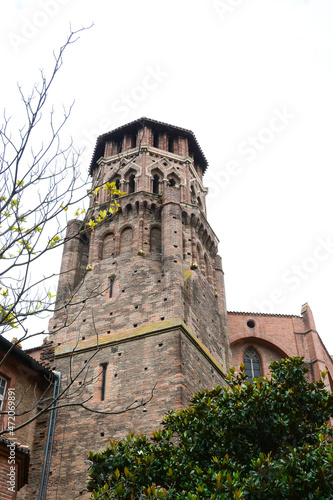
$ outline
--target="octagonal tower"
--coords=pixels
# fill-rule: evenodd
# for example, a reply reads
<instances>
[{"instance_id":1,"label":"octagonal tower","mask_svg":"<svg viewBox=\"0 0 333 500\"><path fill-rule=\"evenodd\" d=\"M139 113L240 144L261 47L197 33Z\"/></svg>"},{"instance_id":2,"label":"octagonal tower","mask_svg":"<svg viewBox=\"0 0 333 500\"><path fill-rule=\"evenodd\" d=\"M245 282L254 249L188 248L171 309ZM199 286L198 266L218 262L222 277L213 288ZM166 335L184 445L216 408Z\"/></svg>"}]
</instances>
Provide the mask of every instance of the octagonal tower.
<instances>
[{"instance_id":1,"label":"octagonal tower","mask_svg":"<svg viewBox=\"0 0 333 500\"><path fill-rule=\"evenodd\" d=\"M68 407L58 411L47 498L54 499L57 491L66 491L70 498L85 498L86 467L84 463L89 449L98 449L106 445L109 438L121 438L130 431L147 432L157 429L164 414L169 410L185 407L195 391L223 383L223 372L229 365L229 346L223 275L221 260L217 253L218 240L206 218L206 193L202 180L207 161L194 135L191 131L146 118L142 118L98 137L90 168L93 188L112 181L127 194L119 198L120 210L100 223L91 234L81 233L82 223L76 220L69 223L58 288L57 302L58 310L49 324L55 348L54 368L62 374L63 385L68 383L71 369L72 376L78 374L72 386L76 391L74 397L86 400L89 411L80 406ZM90 194L89 217L97 217L100 210L106 209L109 203L105 190L100 189L96 195ZM153 397L147 405L116 415L110 413L124 410L134 401L148 401L153 391Z\"/></svg>"}]
</instances>

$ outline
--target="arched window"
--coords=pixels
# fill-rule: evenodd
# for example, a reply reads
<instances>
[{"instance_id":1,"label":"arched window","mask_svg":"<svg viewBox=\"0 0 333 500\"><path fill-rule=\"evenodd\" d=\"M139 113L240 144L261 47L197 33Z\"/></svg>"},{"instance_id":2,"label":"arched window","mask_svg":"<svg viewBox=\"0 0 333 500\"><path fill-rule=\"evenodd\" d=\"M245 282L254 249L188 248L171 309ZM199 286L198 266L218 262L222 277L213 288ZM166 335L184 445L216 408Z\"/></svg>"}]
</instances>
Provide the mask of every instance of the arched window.
<instances>
[{"instance_id":1,"label":"arched window","mask_svg":"<svg viewBox=\"0 0 333 500\"><path fill-rule=\"evenodd\" d=\"M161 232L160 228L156 227L151 228L150 239L150 251L152 252L161 253L162 249L161 248Z\"/></svg>"},{"instance_id":2,"label":"arched window","mask_svg":"<svg viewBox=\"0 0 333 500\"><path fill-rule=\"evenodd\" d=\"M131 252L132 248L132 237L133 231L132 233L132 228L128 227L129 228L125 228L121 234L120 247L120 253Z\"/></svg>"},{"instance_id":3,"label":"arched window","mask_svg":"<svg viewBox=\"0 0 333 500\"><path fill-rule=\"evenodd\" d=\"M156 173L153 178L153 193L155 194L159 194L159 186L160 180L158 175Z\"/></svg>"},{"instance_id":4,"label":"arched window","mask_svg":"<svg viewBox=\"0 0 333 500\"><path fill-rule=\"evenodd\" d=\"M135 176L133 173L129 178L129 193L134 193L135 191Z\"/></svg>"},{"instance_id":5,"label":"arched window","mask_svg":"<svg viewBox=\"0 0 333 500\"><path fill-rule=\"evenodd\" d=\"M258 354L256 350L251 347L250 347L245 351L244 355L243 362L245 366L245 372L250 382L252 383L254 378L260 377L261 375L260 363L260 359Z\"/></svg>"},{"instance_id":6,"label":"arched window","mask_svg":"<svg viewBox=\"0 0 333 500\"><path fill-rule=\"evenodd\" d=\"M106 235L103 240L102 253L102 259L105 259L113 256L114 250L114 234L112 233L110 233Z\"/></svg>"},{"instance_id":7,"label":"arched window","mask_svg":"<svg viewBox=\"0 0 333 500\"><path fill-rule=\"evenodd\" d=\"M168 182L168 186L173 187L177 186L176 185L176 183L175 179L171 178L170 178Z\"/></svg>"}]
</instances>

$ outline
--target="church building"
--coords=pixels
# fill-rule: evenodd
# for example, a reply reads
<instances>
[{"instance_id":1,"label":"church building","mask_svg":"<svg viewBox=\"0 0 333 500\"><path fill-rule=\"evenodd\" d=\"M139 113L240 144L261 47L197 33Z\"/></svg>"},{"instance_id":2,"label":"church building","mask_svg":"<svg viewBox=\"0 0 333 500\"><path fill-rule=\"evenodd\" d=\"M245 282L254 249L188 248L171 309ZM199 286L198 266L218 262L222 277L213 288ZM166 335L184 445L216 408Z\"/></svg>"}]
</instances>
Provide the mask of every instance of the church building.
<instances>
[{"instance_id":1,"label":"church building","mask_svg":"<svg viewBox=\"0 0 333 500\"><path fill-rule=\"evenodd\" d=\"M204 176L208 163L194 134L189 130L150 119L141 118L100 136L97 141L90 167L92 181L88 217L98 219L99 211L108 210L110 201L106 190L96 188L110 181L127 194L118 199L120 207L116 213L107 217L92 230L87 230L84 221L73 220L68 223L58 287L56 309L49 326L50 338L46 344L53 352L47 367L61 376L60 392L65 391L59 403L51 446L49 471L42 476L41 439L47 440L47 427L42 439L40 432L31 447L29 483L20 490L17 499L69 500L75 498L89 498L86 488L89 450L97 451L108 444L109 438L121 439L131 431L149 433L158 428L166 412L187 406L193 394L199 390L224 384L224 374L231 366L245 363L249 379L268 374L270 362L288 356L303 356L310 367L310 377L318 379L321 370L328 369L327 383L332 391L333 363L317 332L310 308L306 303L299 316L227 312L222 261L218 253L218 239L207 219Z\"/></svg>"}]
</instances>

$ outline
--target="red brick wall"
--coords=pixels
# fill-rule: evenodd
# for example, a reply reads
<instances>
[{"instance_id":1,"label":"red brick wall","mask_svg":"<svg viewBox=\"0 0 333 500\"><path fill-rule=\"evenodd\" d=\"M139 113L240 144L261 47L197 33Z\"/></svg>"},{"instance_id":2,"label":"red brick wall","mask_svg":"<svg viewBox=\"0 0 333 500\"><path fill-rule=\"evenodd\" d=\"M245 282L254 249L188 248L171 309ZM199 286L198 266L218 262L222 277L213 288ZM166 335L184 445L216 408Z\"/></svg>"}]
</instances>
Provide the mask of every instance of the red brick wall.
<instances>
[{"instance_id":1,"label":"red brick wall","mask_svg":"<svg viewBox=\"0 0 333 500\"><path fill-rule=\"evenodd\" d=\"M243 360L244 351L250 346L256 349L260 356L264 376L269 373L269 365L271 361L276 360L282 357L297 356L304 357L310 368L310 375L312 379L318 379L321 370L328 370L332 378L333 372L333 363L316 330L311 311L308 305L303 307L302 316L272 315L228 312L228 321L231 349L233 358L232 363L237 367ZM255 326L252 328L248 326L248 321L253 321Z\"/></svg>"},{"instance_id":2,"label":"red brick wall","mask_svg":"<svg viewBox=\"0 0 333 500\"><path fill-rule=\"evenodd\" d=\"M72 498L84 491L87 475L87 466L84 462L90 449L97 450L105 446L110 438L120 439L132 430L150 433L158 428L165 413L171 409L179 409L188 404L191 397L197 390L223 383L219 372L214 364L193 340L189 338L181 328L177 327L166 331L140 332L137 337L127 338L120 336L119 340L102 348L88 364L86 362L94 351L85 350L75 356L72 364L73 374L85 365L91 377L96 377L94 384L88 384L83 393L85 399L92 397L86 405L98 411L121 411L135 401L148 400L155 385L153 400L143 407L114 416L92 413L77 406L59 410L49 485L47 498L51 500L55 498L57 488ZM57 369L63 373L63 380L65 384L69 368L69 356L56 358ZM101 401L102 387L102 372L101 363L107 363L105 401ZM31 486L23 499L35 498L37 490ZM74 389L78 389L85 383L83 374L75 383ZM77 498L84 498L83 494Z\"/></svg>"},{"instance_id":3,"label":"red brick wall","mask_svg":"<svg viewBox=\"0 0 333 500\"><path fill-rule=\"evenodd\" d=\"M157 428L166 410L179 409L187 404L195 391L222 383L220 364L225 368L229 359L229 349L222 264L217 255L218 241L195 200L190 204L190 180L195 183L197 193L204 202L205 194L189 160L184 157L188 154L188 140L180 138L174 142L174 154L168 154L168 133L159 133L159 147L166 151L157 151L153 147L153 129L145 127L140 154L133 152L117 155L105 161L94 174L99 183L120 175L121 186L128 190L128 177L135 171L136 192L120 198L121 210L89 235L89 269L82 274L86 260L87 246L83 238L77 238L65 244L61 269L67 272L59 278L58 305L71 291L74 295L65 310L56 313L50 323L51 336L56 350L54 368L62 373L65 382L73 349L80 351L74 357L74 372L87 364L90 376L96 377L94 383L85 388L84 397L93 397L89 403L96 409L122 410L135 399L147 399L156 382L154 397L145 410L141 408L118 415L108 416L89 412L77 406L59 410L48 494L47 498L53 500L57 489L62 498L67 494L69 499L84 491L87 469L84 461L89 449L98 449L107 443L108 437L121 438L131 430L149 432ZM96 215L101 207L96 204L106 202L105 192L101 189L97 200L91 197L91 216ZM40 470L36 463L35 480L26 491L24 499L35 498ZM152 193L152 180L154 172L160 172L162 196ZM101 363L107 363L105 401L101 401ZM97 336L101 347L89 363L89 355L94 352ZM168 179L177 179L180 188L168 187ZM80 390L84 383L84 379L75 381L74 389ZM113 154L113 146L106 145L105 157ZM109 294L110 275L114 280L113 295ZM200 248L200 263L196 268L197 248ZM114 240L110 242L110 232L114 233ZM41 449L38 457L42 464Z\"/></svg>"},{"instance_id":4,"label":"red brick wall","mask_svg":"<svg viewBox=\"0 0 333 500\"><path fill-rule=\"evenodd\" d=\"M8 402L7 397L9 389L15 389L15 404L17 404L17 412L23 413L31 409L33 410L21 416L15 416L15 423L16 427L34 416L37 412L37 406L33 408L38 400L42 395L47 386L44 375L39 375L31 369L25 366L9 355L0 367L0 375L7 380L7 387L5 395L4 405L3 409L6 410ZM35 421L30 424L16 431L15 432L16 443L31 447L34 441L35 425ZM1 414L0 419L1 430L7 427L7 416ZM0 352L0 360L3 354ZM6 435L3 437L10 437Z\"/></svg>"}]
</instances>

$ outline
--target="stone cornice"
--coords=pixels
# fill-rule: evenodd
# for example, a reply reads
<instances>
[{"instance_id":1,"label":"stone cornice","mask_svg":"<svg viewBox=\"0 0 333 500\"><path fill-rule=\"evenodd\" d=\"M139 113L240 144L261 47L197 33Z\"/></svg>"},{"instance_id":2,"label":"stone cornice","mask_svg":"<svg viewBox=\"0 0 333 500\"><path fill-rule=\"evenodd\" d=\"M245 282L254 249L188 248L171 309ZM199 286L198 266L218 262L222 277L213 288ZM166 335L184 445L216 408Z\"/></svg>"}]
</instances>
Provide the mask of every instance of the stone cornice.
<instances>
[{"instance_id":1,"label":"stone cornice","mask_svg":"<svg viewBox=\"0 0 333 500\"><path fill-rule=\"evenodd\" d=\"M129 149L123 152L117 153L114 155L106 157L100 157L97 161L98 166L108 165L116 161L130 157L134 155L137 156L141 153L147 153L157 155L161 157L161 159L165 158L169 160L176 161L180 163L189 163L193 170L193 172L197 179L200 183L203 190L208 189L203 187L200 179L198 175L193 166L193 159L188 156L183 156L163 150L156 148L145 143L141 143L140 147Z\"/></svg>"},{"instance_id":2,"label":"stone cornice","mask_svg":"<svg viewBox=\"0 0 333 500\"><path fill-rule=\"evenodd\" d=\"M95 337L78 343L71 343L56 347L55 354L56 358L80 354L87 351L95 350L97 347L102 348L116 344L123 343L147 337L175 331L178 327L182 332L203 355L219 374L224 378L225 374L221 366L191 331L184 322L182 322L179 318L175 318L146 325L142 327L115 333L111 335L101 337L97 340Z\"/></svg>"},{"instance_id":3,"label":"stone cornice","mask_svg":"<svg viewBox=\"0 0 333 500\"><path fill-rule=\"evenodd\" d=\"M198 183L203 192L206 194L208 193L208 188L206 188L204 187L200 178L193 165L193 163L192 162L189 166L191 172L194 177Z\"/></svg>"}]
</instances>

